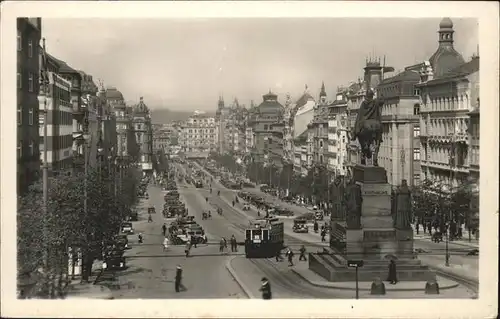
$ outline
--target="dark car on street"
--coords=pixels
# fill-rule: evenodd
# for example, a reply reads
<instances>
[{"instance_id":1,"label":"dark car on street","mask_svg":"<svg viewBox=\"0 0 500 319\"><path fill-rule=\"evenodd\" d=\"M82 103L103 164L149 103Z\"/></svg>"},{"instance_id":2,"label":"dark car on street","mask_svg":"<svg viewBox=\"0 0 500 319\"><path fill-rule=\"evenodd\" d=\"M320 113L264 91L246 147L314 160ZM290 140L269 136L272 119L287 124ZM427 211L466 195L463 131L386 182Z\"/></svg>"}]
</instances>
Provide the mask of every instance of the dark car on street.
<instances>
[{"instance_id":1,"label":"dark car on street","mask_svg":"<svg viewBox=\"0 0 500 319\"><path fill-rule=\"evenodd\" d=\"M126 259L124 256L124 252L119 250L114 249L110 251L106 254L104 258L104 262L106 266L106 269L111 270L120 270L126 268Z\"/></svg>"}]
</instances>

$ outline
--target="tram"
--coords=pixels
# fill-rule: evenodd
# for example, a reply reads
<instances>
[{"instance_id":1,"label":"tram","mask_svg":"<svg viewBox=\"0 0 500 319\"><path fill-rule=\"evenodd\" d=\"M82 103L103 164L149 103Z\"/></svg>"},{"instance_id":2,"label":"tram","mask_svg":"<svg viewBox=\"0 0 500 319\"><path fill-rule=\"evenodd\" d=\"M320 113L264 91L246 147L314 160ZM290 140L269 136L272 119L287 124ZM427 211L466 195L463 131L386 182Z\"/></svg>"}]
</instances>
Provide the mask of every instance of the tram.
<instances>
[{"instance_id":1,"label":"tram","mask_svg":"<svg viewBox=\"0 0 500 319\"><path fill-rule=\"evenodd\" d=\"M277 218L264 218L260 219L257 219L250 221L250 225L245 231L245 254L246 258L268 258L275 257L278 251L282 250L284 247L284 223Z\"/></svg>"}]
</instances>

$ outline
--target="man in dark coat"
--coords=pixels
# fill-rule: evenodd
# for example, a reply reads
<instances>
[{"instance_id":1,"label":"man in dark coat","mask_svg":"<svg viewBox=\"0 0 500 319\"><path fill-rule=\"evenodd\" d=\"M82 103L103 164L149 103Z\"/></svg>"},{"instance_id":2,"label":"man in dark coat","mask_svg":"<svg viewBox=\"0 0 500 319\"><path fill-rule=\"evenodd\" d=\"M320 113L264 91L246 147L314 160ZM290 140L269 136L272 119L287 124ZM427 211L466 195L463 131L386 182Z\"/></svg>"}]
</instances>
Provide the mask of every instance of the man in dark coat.
<instances>
[{"instance_id":1,"label":"man in dark coat","mask_svg":"<svg viewBox=\"0 0 500 319\"><path fill-rule=\"evenodd\" d=\"M231 251L233 252L237 252L237 243L236 239L234 235L232 235L230 241L231 247Z\"/></svg>"},{"instance_id":2,"label":"man in dark coat","mask_svg":"<svg viewBox=\"0 0 500 319\"><path fill-rule=\"evenodd\" d=\"M271 287L269 282L268 282L267 278L263 277L261 281L262 283L260 289L259 289L262 293L262 298L266 300L272 299Z\"/></svg>"},{"instance_id":3,"label":"man in dark coat","mask_svg":"<svg viewBox=\"0 0 500 319\"><path fill-rule=\"evenodd\" d=\"M305 256L306 249L304 245L302 245L299 251L300 252L299 261L305 260L303 261L306 261L307 260Z\"/></svg>"},{"instance_id":4,"label":"man in dark coat","mask_svg":"<svg viewBox=\"0 0 500 319\"><path fill-rule=\"evenodd\" d=\"M395 261L391 259L390 263L389 264L389 270L388 281L392 284L396 284L398 280L397 279L397 274L396 265Z\"/></svg>"}]
</instances>

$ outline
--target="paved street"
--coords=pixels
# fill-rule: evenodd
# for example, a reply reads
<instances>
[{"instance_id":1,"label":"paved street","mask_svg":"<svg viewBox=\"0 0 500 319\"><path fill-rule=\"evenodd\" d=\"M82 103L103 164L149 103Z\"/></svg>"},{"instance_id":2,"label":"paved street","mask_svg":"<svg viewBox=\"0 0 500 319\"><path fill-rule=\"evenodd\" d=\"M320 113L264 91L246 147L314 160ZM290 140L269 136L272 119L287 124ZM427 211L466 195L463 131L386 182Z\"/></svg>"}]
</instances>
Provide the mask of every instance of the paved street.
<instances>
[{"instance_id":1,"label":"paved street","mask_svg":"<svg viewBox=\"0 0 500 319\"><path fill-rule=\"evenodd\" d=\"M336 290L315 287L306 282L294 273L286 260L277 263L274 259L257 259L253 260L244 258L243 254L239 254L231 263L238 276L253 293L254 296L260 297L258 290L260 286L260 279L264 276L268 278L273 286L273 296L277 298L349 298L344 293ZM231 206L231 202L235 195L235 192L224 188L217 182L213 181L212 186L213 190L211 195L208 188L199 189L199 196L203 198L209 197L209 204L214 204L222 208L224 212L222 216L214 216L212 221L203 221L202 225L212 234L220 234L228 238L234 233L239 242L243 240L243 231L248 223L249 217L257 217L256 212L241 212L241 205L236 204L236 209ZM285 244L292 248L296 253L295 262L298 262L298 255L297 251L303 243L309 252L319 249L304 241L285 235ZM217 190L221 190L221 197L217 196ZM242 253L244 247L240 247Z\"/></svg>"},{"instance_id":2,"label":"paved street","mask_svg":"<svg viewBox=\"0 0 500 319\"><path fill-rule=\"evenodd\" d=\"M419 258L423 263L441 268L445 270L447 269L461 276L478 280L479 276L479 256L466 256L467 251L474 249L478 245L473 243L469 244L466 240L449 242L448 248L451 255L450 260L450 267L444 268L445 260L445 242L436 243L432 242L428 236L423 235L421 231L419 235L415 234L414 248L426 251L419 254ZM260 195L273 202L284 206L293 210L297 215L309 211L304 207L284 202L275 197L254 188L244 190ZM310 231L308 234L300 234L314 237L316 242L320 242L320 235ZM285 224L289 224L290 229L293 222L285 219Z\"/></svg>"},{"instance_id":3,"label":"paved street","mask_svg":"<svg viewBox=\"0 0 500 319\"><path fill-rule=\"evenodd\" d=\"M184 246L171 246L167 252L163 252L161 229L163 222L168 222L163 217L161 213L163 206L163 193L157 186L150 186L148 190L149 194L149 203L155 206L157 214L153 215L154 223L147 223L147 213L143 213L140 217L140 221L134 223L136 234L142 232L144 236L144 244L137 244L137 235L128 236L133 247L127 253L127 261L129 268L124 271L118 272L120 288L114 290L115 299L134 298L247 298L225 268L226 256L220 256L217 245L200 245L192 250L192 257L186 258L184 254ZM181 198L186 203L190 214L196 216L196 220L206 229L208 225L201 220L201 211L204 206L204 200L194 188L180 188ZM183 283L188 290L175 294L174 285L175 268L179 263L183 268ZM207 236L213 241L212 233L207 229Z\"/></svg>"}]
</instances>

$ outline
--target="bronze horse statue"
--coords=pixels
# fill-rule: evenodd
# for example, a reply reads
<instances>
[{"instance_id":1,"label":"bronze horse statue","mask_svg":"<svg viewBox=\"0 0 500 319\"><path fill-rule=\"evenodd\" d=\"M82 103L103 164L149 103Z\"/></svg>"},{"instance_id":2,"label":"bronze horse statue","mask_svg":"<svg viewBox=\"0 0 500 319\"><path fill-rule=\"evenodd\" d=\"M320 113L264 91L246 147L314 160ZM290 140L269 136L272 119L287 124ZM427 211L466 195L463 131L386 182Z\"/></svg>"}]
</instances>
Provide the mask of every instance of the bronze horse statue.
<instances>
[{"instance_id":1,"label":"bronze horse statue","mask_svg":"<svg viewBox=\"0 0 500 319\"><path fill-rule=\"evenodd\" d=\"M351 139L354 140L357 138L361 146L361 164L366 166L366 159L370 159L373 158L373 165L378 167L378 156L380 145L382 141L381 109L384 103L382 99L374 98L374 91L369 90L366 95L365 99L359 108L354 128L352 134Z\"/></svg>"}]
</instances>

